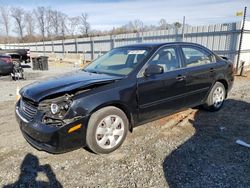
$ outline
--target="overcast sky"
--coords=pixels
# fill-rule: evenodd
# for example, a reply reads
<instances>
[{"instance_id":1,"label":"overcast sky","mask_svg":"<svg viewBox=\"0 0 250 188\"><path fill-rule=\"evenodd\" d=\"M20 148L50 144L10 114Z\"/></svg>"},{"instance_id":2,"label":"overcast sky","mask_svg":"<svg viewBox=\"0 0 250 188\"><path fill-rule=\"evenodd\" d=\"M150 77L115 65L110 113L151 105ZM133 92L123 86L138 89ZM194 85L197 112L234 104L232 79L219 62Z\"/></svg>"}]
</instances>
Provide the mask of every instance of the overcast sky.
<instances>
[{"instance_id":1,"label":"overcast sky","mask_svg":"<svg viewBox=\"0 0 250 188\"><path fill-rule=\"evenodd\" d=\"M92 29L108 29L125 24L131 20L140 19L146 24L157 24L161 18L165 18L169 24L177 21L182 22L183 16L186 16L186 23L193 25L203 25L228 22L240 21L242 17L235 17L236 12L244 9L244 6L248 6L250 12L250 0L42 0L38 1L34 0L0 0L0 5L5 5L22 7L27 10L32 9L38 6L43 6L62 11L70 16L76 16L81 14L81 12L85 12L89 14L89 21L91 24ZM247 19L250 20L249 12Z\"/></svg>"}]
</instances>

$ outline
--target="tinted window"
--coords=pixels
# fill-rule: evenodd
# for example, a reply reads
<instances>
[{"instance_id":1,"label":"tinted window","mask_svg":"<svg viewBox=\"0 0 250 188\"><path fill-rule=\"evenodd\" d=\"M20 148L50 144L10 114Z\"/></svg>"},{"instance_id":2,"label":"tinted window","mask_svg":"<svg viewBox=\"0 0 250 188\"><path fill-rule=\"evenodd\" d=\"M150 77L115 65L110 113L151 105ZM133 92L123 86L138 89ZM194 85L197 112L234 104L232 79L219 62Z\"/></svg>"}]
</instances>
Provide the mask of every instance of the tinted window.
<instances>
[{"instance_id":1,"label":"tinted window","mask_svg":"<svg viewBox=\"0 0 250 188\"><path fill-rule=\"evenodd\" d=\"M172 47L165 47L161 49L156 53L156 54L152 60L151 60L149 64L155 64L159 65L163 67L164 71L165 72L173 70L180 68L180 64L179 60L177 56L176 49Z\"/></svg>"},{"instance_id":2,"label":"tinted window","mask_svg":"<svg viewBox=\"0 0 250 188\"><path fill-rule=\"evenodd\" d=\"M193 47L182 47L183 53L184 53L184 57L186 62L186 66L188 67L197 66L213 62L213 55L206 52L201 49L200 49Z\"/></svg>"}]
</instances>

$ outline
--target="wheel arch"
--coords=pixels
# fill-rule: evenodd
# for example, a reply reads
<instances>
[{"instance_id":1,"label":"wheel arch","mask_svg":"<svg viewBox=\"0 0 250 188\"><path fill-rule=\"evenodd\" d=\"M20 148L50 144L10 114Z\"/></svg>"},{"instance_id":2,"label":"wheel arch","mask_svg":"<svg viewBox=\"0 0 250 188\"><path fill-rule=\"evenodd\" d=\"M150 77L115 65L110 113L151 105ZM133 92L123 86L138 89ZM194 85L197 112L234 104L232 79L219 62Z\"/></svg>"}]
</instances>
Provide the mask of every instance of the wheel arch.
<instances>
[{"instance_id":1,"label":"wheel arch","mask_svg":"<svg viewBox=\"0 0 250 188\"><path fill-rule=\"evenodd\" d=\"M228 82L224 79L219 79L214 83L218 82L222 83L224 85L226 92L226 96L227 98L228 90L228 86L229 88Z\"/></svg>"},{"instance_id":2,"label":"wheel arch","mask_svg":"<svg viewBox=\"0 0 250 188\"><path fill-rule=\"evenodd\" d=\"M219 82L223 84L226 90L228 90L228 84L226 80L224 79L218 79L217 82Z\"/></svg>"},{"instance_id":3,"label":"wheel arch","mask_svg":"<svg viewBox=\"0 0 250 188\"><path fill-rule=\"evenodd\" d=\"M91 116L94 112L95 112L101 109L102 108L110 106L113 106L123 111L128 119L129 123L129 131L131 132L133 131L134 123L134 118L132 114L131 109L130 111L127 105L120 102L114 101L116 102L105 103L98 106L93 109L90 113Z\"/></svg>"}]
</instances>

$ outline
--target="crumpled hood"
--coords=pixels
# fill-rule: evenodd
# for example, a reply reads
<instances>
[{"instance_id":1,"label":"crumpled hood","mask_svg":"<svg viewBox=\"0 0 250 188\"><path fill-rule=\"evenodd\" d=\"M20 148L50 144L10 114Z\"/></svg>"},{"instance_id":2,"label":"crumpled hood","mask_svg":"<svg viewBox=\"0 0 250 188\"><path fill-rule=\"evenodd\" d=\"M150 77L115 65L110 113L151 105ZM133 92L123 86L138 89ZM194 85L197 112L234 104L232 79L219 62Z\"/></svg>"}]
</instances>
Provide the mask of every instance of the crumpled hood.
<instances>
[{"instance_id":1,"label":"crumpled hood","mask_svg":"<svg viewBox=\"0 0 250 188\"><path fill-rule=\"evenodd\" d=\"M105 74L98 74L90 73L82 71L78 71L76 72L72 72L56 77L51 78L41 81L36 82L26 86L20 90L20 92L21 96L29 99L37 103L41 101L43 99L48 97L49 96L59 94L64 94L73 91L77 90L81 90L92 86L96 84L109 83L122 78L122 77L117 76L113 76Z\"/></svg>"}]
</instances>

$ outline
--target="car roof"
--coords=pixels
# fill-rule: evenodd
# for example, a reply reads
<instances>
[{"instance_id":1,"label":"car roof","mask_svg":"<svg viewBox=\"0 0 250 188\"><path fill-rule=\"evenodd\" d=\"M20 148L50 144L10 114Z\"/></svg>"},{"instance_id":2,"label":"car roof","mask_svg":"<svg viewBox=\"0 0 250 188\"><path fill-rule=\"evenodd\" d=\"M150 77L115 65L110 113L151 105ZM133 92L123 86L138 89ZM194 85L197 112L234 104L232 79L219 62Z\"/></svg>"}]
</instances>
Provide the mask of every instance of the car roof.
<instances>
[{"instance_id":1,"label":"car roof","mask_svg":"<svg viewBox=\"0 0 250 188\"><path fill-rule=\"evenodd\" d=\"M186 42L165 42L163 43L141 43L128 45L122 46L120 47L151 47L156 48L166 45L174 45L178 44L185 45L194 45L198 46L203 47L202 45L196 43Z\"/></svg>"}]
</instances>

